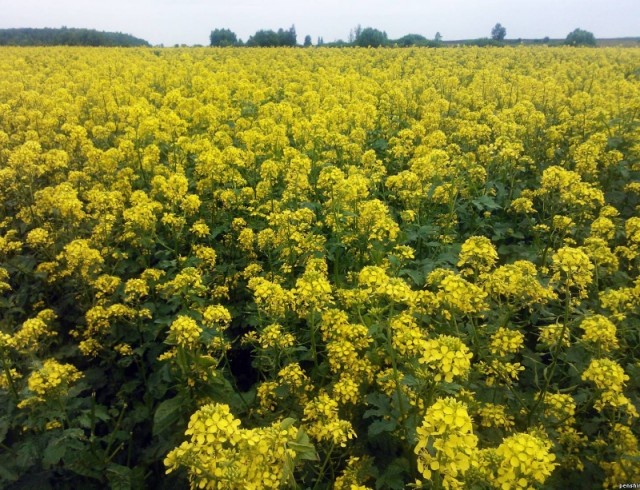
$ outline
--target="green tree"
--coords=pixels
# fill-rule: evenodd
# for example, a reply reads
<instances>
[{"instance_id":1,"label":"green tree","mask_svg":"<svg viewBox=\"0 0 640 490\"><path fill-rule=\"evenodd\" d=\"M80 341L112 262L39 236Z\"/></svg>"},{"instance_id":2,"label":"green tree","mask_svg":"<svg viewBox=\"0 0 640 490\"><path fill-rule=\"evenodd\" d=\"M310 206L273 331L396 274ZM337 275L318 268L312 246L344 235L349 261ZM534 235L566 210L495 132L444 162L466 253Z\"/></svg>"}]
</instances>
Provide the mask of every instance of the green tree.
<instances>
[{"instance_id":1,"label":"green tree","mask_svg":"<svg viewBox=\"0 0 640 490\"><path fill-rule=\"evenodd\" d=\"M235 33L228 29L214 29L210 35L210 46L216 46L220 47L231 46L238 44L238 40Z\"/></svg>"},{"instance_id":2,"label":"green tree","mask_svg":"<svg viewBox=\"0 0 640 490\"><path fill-rule=\"evenodd\" d=\"M58 45L79 46L149 46L148 41L118 32L106 32L90 29L68 28L63 26L62 28L24 28L0 29L0 45L7 45L28 46L32 45L41 46L54 46Z\"/></svg>"},{"instance_id":3,"label":"green tree","mask_svg":"<svg viewBox=\"0 0 640 490\"><path fill-rule=\"evenodd\" d=\"M437 43L441 43L442 39L442 36L440 32L439 31L435 33L434 40Z\"/></svg>"},{"instance_id":4,"label":"green tree","mask_svg":"<svg viewBox=\"0 0 640 490\"><path fill-rule=\"evenodd\" d=\"M279 46L279 38L278 33L272 30L259 30L252 36L250 36L246 43L247 46L268 47L272 47Z\"/></svg>"},{"instance_id":5,"label":"green tree","mask_svg":"<svg viewBox=\"0 0 640 490\"><path fill-rule=\"evenodd\" d=\"M493 28L491 32L491 38L494 40L501 41L505 39L506 35L506 28L504 27L499 23L497 23Z\"/></svg>"},{"instance_id":6,"label":"green tree","mask_svg":"<svg viewBox=\"0 0 640 490\"><path fill-rule=\"evenodd\" d=\"M303 47L308 47L312 46L312 40L310 35L306 35L304 39Z\"/></svg>"},{"instance_id":7,"label":"green tree","mask_svg":"<svg viewBox=\"0 0 640 490\"><path fill-rule=\"evenodd\" d=\"M285 31L284 29L280 28L277 33L279 46L297 46L297 37L295 27L293 24L289 29Z\"/></svg>"},{"instance_id":8,"label":"green tree","mask_svg":"<svg viewBox=\"0 0 640 490\"><path fill-rule=\"evenodd\" d=\"M596 40L594 34L588 31L578 28L573 31L566 36L565 44L573 46L596 46Z\"/></svg>"},{"instance_id":9,"label":"green tree","mask_svg":"<svg viewBox=\"0 0 640 490\"><path fill-rule=\"evenodd\" d=\"M423 46L428 44L428 40L424 36L417 34L408 34L395 41L400 46L406 47L411 46Z\"/></svg>"},{"instance_id":10,"label":"green tree","mask_svg":"<svg viewBox=\"0 0 640 490\"><path fill-rule=\"evenodd\" d=\"M248 39L246 45L249 46L270 47L283 46L297 46L297 38L295 28L293 25L287 30L281 28L276 32L272 30L260 30Z\"/></svg>"},{"instance_id":11,"label":"green tree","mask_svg":"<svg viewBox=\"0 0 640 490\"><path fill-rule=\"evenodd\" d=\"M387 44L387 33L374 28L368 27L361 30L355 39L355 45L362 47L378 47Z\"/></svg>"}]
</instances>

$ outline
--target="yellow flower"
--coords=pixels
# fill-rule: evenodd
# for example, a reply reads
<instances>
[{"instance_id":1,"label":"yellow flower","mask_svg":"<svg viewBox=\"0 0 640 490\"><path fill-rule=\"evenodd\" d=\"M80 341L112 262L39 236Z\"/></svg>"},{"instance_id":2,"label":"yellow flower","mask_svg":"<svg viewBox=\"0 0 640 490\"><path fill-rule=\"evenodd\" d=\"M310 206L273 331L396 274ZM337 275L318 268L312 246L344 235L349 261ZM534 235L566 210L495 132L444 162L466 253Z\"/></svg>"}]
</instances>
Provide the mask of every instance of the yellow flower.
<instances>
[{"instance_id":1,"label":"yellow flower","mask_svg":"<svg viewBox=\"0 0 640 490\"><path fill-rule=\"evenodd\" d=\"M170 332L169 339L179 345L185 348L194 348L198 345L202 328L198 325L196 321L189 317L180 314L172 323L170 327Z\"/></svg>"},{"instance_id":2,"label":"yellow flower","mask_svg":"<svg viewBox=\"0 0 640 490\"><path fill-rule=\"evenodd\" d=\"M270 281L261 277L253 277L248 281L248 286L254 293L255 301L259 309L262 309L267 314L274 317L283 317L292 300L292 296L291 292L286 290L279 284Z\"/></svg>"},{"instance_id":3,"label":"yellow flower","mask_svg":"<svg viewBox=\"0 0 640 490\"><path fill-rule=\"evenodd\" d=\"M457 275L452 271L444 269L436 269L430 273L427 279L427 284L438 285L438 291L436 297L440 304L444 305L446 309L445 317L455 313L460 313L469 315L478 314L484 311L488 306L486 302L487 293L482 290L476 285L469 282Z\"/></svg>"},{"instance_id":4,"label":"yellow flower","mask_svg":"<svg viewBox=\"0 0 640 490\"><path fill-rule=\"evenodd\" d=\"M524 336L521 332L509 329L501 326L491 337L490 344L490 350L492 354L502 356L516 352L523 346Z\"/></svg>"},{"instance_id":5,"label":"yellow flower","mask_svg":"<svg viewBox=\"0 0 640 490\"><path fill-rule=\"evenodd\" d=\"M604 358L592 359L589 365L582 375L582 379L592 381L598 389L607 391L618 392L622 392L625 383L629 380L629 376L625 373L623 368L619 364L612 360Z\"/></svg>"},{"instance_id":6,"label":"yellow flower","mask_svg":"<svg viewBox=\"0 0 640 490\"><path fill-rule=\"evenodd\" d=\"M531 199L524 197L520 197L515 199L511 203L510 208L515 212L521 214L533 214L537 212Z\"/></svg>"},{"instance_id":7,"label":"yellow flower","mask_svg":"<svg viewBox=\"0 0 640 490\"><path fill-rule=\"evenodd\" d=\"M504 429L509 431L515 426L514 418L510 415L506 413L505 405L499 405L491 403L486 403L481 407L479 408L478 413L481 419L481 425L484 427L495 427Z\"/></svg>"},{"instance_id":8,"label":"yellow flower","mask_svg":"<svg viewBox=\"0 0 640 490\"><path fill-rule=\"evenodd\" d=\"M417 443L414 450L418 457L417 466L420 473L427 480L431 480L433 471L441 475L445 488L463 488L463 481L465 473L469 470L472 464L472 457L478 443L478 439L473 433L472 423L465 404L453 398L440 398L431 406L427 410L421 426L416 429Z\"/></svg>"},{"instance_id":9,"label":"yellow flower","mask_svg":"<svg viewBox=\"0 0 640 490\"><path fill-rule=\"evenodd\" d=\"M208 236L210 232L208 225L202 220L198 220L191 226L190 231L196 236L200 238L204 238Z\"/></svg>"},{"instance_id":10,"label":"yellow flower","mask_svg":"<svg viewBox=\"0 0 640 490\"><path fill-rule=\"evenodd\" d=\"M473 355L462 341L456 337L444 335L440 335L435 339L423 342L423 356L418 360L422 364L426 364L434 373L434 377L435 381L445 381L451 383L456 378L460 378L465 379L470 371L470 361Z\"/></svg>"},{"instance_id":11,"label":"yellow flower","mask_svg":"<svg viewBox=\"0 0 640 490\"><path fill-rule=\"evenodd\" d=\"M126 301L131 303L132 302L138 301L149 294L149 288L147 282L141 278L137 279L129 279L125 284L124 290Z\"/></svg>"},{"instance_id":12,"label":"yellow flower","mask_svg":"<svg viewBox=\"0 0 640 490\"><path fill-rule=\"evenodd\" d=\"M553 444L536 436L524 433L520 433L507 438L496 448L496 454L501 460L497 473L496 484L501 488L523 488L527 489L537 484L543 484L551 474L557 465L555 461L555 455L549 451Z\"/></svg>"},{"instance_id":13,"label":"yellow flower","mask_svg":"<svg viewBox=\"0 0 640 490\"><path fill-rule=\"evenodd\" d=\"M479 274L488 272L494 266L498 259L498 255L496 250L490 239L482 236L474 236L467 239L462 245L457 266L462 268L462 275L472 275L474 272Z\"/></svg>"},{"instance_id":14,"label":"yellow flower","mask_svg":"<svg viewBox=\"0 0 640 490\"><path fill-rule=\"evenodd\" d=\"M602 315L593 315L586 318L581 322L580 327L585 331L581 339L582 341L587 343L594 344L605 351L609 351L618 348L618 340L616 336L616 326L609 319Z\"/></svg>"},{"instance_id":15,"label":"yellow flower","mask_svg":"<svg viewBox=\"0 0 640 490\"><path fill-rule=\"evenodd\" d=\"M28 232L26 238L26 242L30 247L35 249L42 248L49 246L53 244L53 240L48 230L44 228L35 228Z\"/></svg>"},{"instance_id":16,"label":"yellow flower","mask_svg":"<svg viewBox=\"0 0 640 490\"><path fill-rule=\"evenodd\" d=\"M552 257L552 263L551 267L554 272L552 278L552 282L559 285L564 292L568 295L572 288L577 289L580 297L586 297L586 289L591 283L593 279L593 272L594 266L585 252L578 248L566 247L561 247Z\"/></svg>"},{"instance_id":17,"label":"yellow flower","mask_svg":"<svg viewBox=\"0 0 640 490\"><path fill-rule=\"evenodd\" d=\"M62 364L53 359L47 359L43 363L41 368L32 372L28 379L27 383L29 390L34 396L23 400L17 407L24 408L36 403L43 403L55 399L66 396L71 385L77 381L82 377L82 373L74 366L70 364Z\"/></svg>"},{"instance_id":18,"label":"yellow flower","mask_svg":"<svg viewBox=\"0 0 640 490\"><path fill-rule=\"evenodd\" d=\"M271 426L248 429L241 428L241 422L232 415L227 404L209 404L202 407L192 415L185 433L190 439L168 453L164 461L168 474L182 467L186 467L190 477L192 488L219 488L278 489L287 483L293 463L300 448L314 451L305 434L294 426L292 418L274 422ZM297 443L296 449L291 448Z\"/></svg>"}]
</instances>

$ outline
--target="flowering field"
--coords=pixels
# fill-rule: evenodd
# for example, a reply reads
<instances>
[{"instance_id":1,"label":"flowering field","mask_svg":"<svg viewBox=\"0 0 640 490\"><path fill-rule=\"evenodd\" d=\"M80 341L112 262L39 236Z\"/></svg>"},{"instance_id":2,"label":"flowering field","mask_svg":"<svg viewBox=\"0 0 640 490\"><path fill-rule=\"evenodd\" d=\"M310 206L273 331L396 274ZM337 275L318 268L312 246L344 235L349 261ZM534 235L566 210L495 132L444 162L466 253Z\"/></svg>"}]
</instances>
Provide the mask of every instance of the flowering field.
<instances>
[{"instance_id":1,"label":"flowering field","mask_svg":"<svg viewBox=\"0 0 640 490\"><path fill-rule=\"evenodd\" d=\"M640 482L640 389L640 49L473 48L380 50L346 49L0 49L0 486L12 488L316 488L585 488Z\"/></svg>"}]
</instances>

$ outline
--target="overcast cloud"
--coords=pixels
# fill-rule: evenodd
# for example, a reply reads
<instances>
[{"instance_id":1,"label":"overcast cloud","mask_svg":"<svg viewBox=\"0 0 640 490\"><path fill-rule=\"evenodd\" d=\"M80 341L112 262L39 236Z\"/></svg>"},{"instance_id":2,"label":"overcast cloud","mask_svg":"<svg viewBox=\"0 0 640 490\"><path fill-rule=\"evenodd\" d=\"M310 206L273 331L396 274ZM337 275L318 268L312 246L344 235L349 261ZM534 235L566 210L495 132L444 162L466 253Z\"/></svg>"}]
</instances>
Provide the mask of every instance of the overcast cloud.
<instances>
[{"instance_id":1,"label":"overcast cloud","mask_svg":"<svg viewBox=\"0 0 640 490\"><path fill-rule=\"evenodd\" d=\"M640 36L640 0L540 0L536 1L512 0L215 0L0 0L0 28L23 27L80 27L123 32L145 39L153 44L208 44L209 33L215 28L229 28L245 40L259 29L278 29L295 25L299 43L309 34L315 43L318 36L322 36L326 42L348 38L350 30L357 25L385 30L391 39L410 33L421 34L431 39L439 31L445 40L488 37L493 26L499 21L507 30L507 38L563 38L577 26L590 31L600 38Z\"/></svg>"}]
</instances>

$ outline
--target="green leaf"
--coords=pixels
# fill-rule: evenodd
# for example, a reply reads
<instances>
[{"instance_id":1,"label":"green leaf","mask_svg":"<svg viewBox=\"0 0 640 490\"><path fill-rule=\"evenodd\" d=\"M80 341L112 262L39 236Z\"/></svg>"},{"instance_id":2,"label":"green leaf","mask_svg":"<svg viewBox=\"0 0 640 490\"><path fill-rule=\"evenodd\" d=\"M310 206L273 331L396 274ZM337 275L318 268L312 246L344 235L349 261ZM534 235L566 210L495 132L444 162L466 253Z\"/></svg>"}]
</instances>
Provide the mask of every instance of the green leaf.
<instances>
[{"instance_id":1,"label":"green leaf","mask_svg":"<svg viewBox=\"0 0 640 490\"><path fill-rule=\"evenodd\" d=\"M83 430L79 429L67 429L60 436L52 438L44 451L42 462L45 467L58 464L65 456L69 449L77 451L80 451L84 449L84 445L81 440L84 436Z\"/></svg>"},{"instance_id":2,"label":"green leaf","mask_svg":"<svg viewBox=\"0 0 640 490\"><path fill-rule=\"evenodd\" d=\"M5 439L10 425L10 421L9 417L4 416L6 417L0 417L0 442L3 442Z\"/></svg>"},{"instance_id":3,"label":"green leaf","mask_svg":"<svg viewBox=\"0 0 640 490\"><path fill-rule=\"evenodd\" d=\"M132 488L131 481L131 469L128 467L116 464L111 464L107 467L106 474L111 490L129 490Z\"/></svg>"},{"instance_id":4,"label":"green leaf","mask_svg":"<svg viewBox=\"0 0 640 490\"><path fill-rule=\"evenodd\" d=\"M383 416L390 413L391 409L389 399L388 397L380 393L373 393L367 396L367 402L369 406L374 406L378 408L372 408L366 411L363 415L364 418L368 418L378 416Z\"/></svg>"},{"instance_id":5,"label":"green leaf","mask_svg":"<svg viewBox=\"0 0 640 490\"><path fill-rule=\"evenodd\" d=\"M494 210L501 209L501 206L497 204L495 200L491 196L483 195L473 200L472 203L479 211L486 210Z\"/></svg>"},{"instance_id":6,"label":"green leaf","mask_svg":"<svg viewBox=\"0 0 640 490\"><path fill-rule=\"evenodd\" d=\"M181 410L185 400L182 396L178 395L176 397L166 400L159 404L154 414L153 431L153 435L156 436L163 433L178 422L181 414Z\"/></svg>"},{"instance_id":7,"label":"green leaf","mask_svg":"<svg viewBox=\"0 0 640 490\"><path fill-rule=\"evenodd\" d=\"M384 432L392 432L397 426L397 422L394 420L375 420L369 427L368 432L369 436L375 436L380 434Z\"/></svg>"},{"instance_id":8,"label":"green leaf","mask_svg":"<svg viewBox=\"0 0 640 490\"><path fill-rule=\"evenodd\" d=\"M400 490L406 488L405 478L409 475L410 469L409 462L404 458L398 458L393 461L382 473L376 484L376 488L387 488Z\"/></svg>"},{"instance_id":9,"label":"green leaf","mask_svg":"<svg viewBox=\"0 0 640 490\"><path fill-rule=\"evenodd\" d=\"M67 447L60 438L55 438L50 441L44 452L42 462L45 467L55 465L59 463L65 455Z\"/></svg>"}]
</instances>

